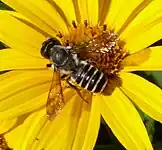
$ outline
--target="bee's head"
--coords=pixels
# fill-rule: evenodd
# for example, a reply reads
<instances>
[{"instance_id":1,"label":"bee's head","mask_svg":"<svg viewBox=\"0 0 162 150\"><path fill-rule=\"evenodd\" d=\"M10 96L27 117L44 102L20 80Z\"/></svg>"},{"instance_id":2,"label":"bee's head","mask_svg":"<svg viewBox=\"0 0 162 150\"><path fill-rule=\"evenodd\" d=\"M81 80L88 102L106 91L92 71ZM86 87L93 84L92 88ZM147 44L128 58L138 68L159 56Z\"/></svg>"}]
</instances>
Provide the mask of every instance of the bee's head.
<instances>
[{"instance_id":1,"label":"bee's head","mask_svg":"<svg viewBox=\"0 0 162 150\"><path fill-rule=\"evenodd\" d=\"M51 55L51 51L55 45L61 45L60 41L55 38L50 38L48 39L44 42L43 43L41 49L41 54L44 58L49 59L50 59Z\"/></svg>"}]
</instances>

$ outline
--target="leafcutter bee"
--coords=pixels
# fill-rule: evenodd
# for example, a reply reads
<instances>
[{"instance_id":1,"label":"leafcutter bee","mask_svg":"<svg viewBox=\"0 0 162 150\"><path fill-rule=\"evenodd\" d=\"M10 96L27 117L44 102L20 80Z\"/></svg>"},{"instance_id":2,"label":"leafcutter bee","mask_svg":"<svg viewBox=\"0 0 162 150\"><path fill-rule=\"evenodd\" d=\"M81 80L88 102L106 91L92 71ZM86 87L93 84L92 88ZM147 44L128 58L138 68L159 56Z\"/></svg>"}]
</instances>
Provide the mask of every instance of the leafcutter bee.
<instances>
[{"instance_id":1,"label":"leafcutter bee","mask_svg":"<svg viewBox=\"0 0 162 150\"><path fill-rule=\"evenodd\" d=\"M86 91L89 96L91 97L93 92L94 93L99 93L103 91L107 84L108 80L108 79L107 75L100 71L89 62L85 60L81 60L78 56L78 53L70 46L62 46L60 42L55 38L49 38L49 39L45 41L42 45L41 50L41 55L52 62L52 66L54 69L52 83L49 92L46 107L47 111L47 115L50 119L53 118L58 115L64 106L65 105L63 91L62 92L61 82L61 78L66 75L66 80L69 85L74 88L79 95L83 100L88 101L88 98L84 96L86 95L82 90Z\"/></svg>"}]
</instances>

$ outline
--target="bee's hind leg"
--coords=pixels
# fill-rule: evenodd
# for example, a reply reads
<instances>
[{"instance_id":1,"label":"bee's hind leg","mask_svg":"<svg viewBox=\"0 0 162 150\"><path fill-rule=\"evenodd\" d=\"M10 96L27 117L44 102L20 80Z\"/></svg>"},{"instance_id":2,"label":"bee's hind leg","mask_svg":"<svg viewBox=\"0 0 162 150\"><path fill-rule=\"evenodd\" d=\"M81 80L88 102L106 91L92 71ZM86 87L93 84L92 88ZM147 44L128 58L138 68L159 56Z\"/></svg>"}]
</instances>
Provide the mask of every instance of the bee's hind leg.
<instances>
[{"instance_id":1,"label":"bee's hind leg","mask_svg":"<svg viewBox=\"0 0 162 150\"><path fill-rule=\"evenodd\" d=\"M77 90L77 87L70 82L70 77L66 80L70 87L76 90Z\"/></svg>"},{"instance_id":2,"label":"bee's hind leg","mask_svg":"<svg viewBox=\"0 0 162 150\"><path fill-rule=\"evenodd\" d=\"M71 88L75 89L76 93L87 103L89 103L84 97L80 91L76 86L71 83L70 82L70 77L69 79L68 77L67 82Z\"/></svg>"}]
</instances>

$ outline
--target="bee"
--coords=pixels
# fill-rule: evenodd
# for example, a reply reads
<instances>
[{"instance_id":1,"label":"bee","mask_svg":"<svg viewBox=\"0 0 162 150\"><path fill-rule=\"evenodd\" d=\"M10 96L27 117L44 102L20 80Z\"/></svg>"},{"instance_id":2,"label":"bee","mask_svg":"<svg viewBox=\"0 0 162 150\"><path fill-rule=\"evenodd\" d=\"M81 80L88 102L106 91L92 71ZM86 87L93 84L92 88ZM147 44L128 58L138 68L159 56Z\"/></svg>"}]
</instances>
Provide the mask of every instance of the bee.
<instances>
[{"instance_id":1,"label":"bee","mask_svg":"<svg viewBox=\"0 0 162 150\"><path fill-rule=\"evenodd\" d=\"M62 46L60 42L55 38L49 38L49 39L45 41L42 45L41 50L41 54L44 58L48 59L52 62L52 66L54 69L52 83L49 92L46 107L47 116L51 119L58 115L61 111L65 104L62 86L61 85L61 81L62 77L66 78L67 83L76 90L76 91L83 100L88 101L86 97L85 98L86 93L81 90L87 91L85 92L90 96L92 96L92 93L101 93L105 88L107 84L108 80L108 79L107 75L100 71L89 62L85 60L80 59L78 56L77 52L70 46Z\"/></svg>"}]
</instances>

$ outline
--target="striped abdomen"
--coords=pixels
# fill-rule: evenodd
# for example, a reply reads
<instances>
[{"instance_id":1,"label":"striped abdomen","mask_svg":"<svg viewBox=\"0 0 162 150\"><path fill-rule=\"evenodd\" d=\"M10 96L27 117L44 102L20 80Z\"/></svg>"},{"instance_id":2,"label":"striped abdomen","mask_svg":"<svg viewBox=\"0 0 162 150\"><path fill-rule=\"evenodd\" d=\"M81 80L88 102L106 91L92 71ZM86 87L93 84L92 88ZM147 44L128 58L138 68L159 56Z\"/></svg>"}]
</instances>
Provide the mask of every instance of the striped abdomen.
<instances>
[{"instance_id":1,"label":"striped abdomen","mask_svg":"<svg viewBox=\"0 0 162 150\"><path fill-rule=\"evenodd\" d=\"M102 92L107 84L108 79L106 75L98 70L98 69L84 61L82 61L79 65L76 72L73 72L72 77L71 75L71 80L76 83L83 88L89 90L89 91L97 93Z\"/></svg>"}]
</instances>

